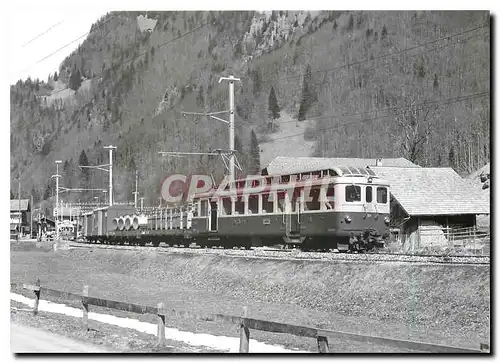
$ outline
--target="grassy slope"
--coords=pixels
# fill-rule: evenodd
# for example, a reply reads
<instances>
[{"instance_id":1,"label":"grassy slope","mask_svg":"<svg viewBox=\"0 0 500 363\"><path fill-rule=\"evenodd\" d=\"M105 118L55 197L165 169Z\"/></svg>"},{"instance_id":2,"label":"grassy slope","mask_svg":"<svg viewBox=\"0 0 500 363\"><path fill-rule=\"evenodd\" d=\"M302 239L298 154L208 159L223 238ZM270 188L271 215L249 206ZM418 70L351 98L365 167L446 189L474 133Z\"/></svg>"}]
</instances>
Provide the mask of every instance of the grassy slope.
<instances>
[{"instance_id":1,"label":"grassy slope","mask_svg":"<svg viewBox=\"0 0 500 363\"><path fill-rule=\"evenodd\" d=\"M14 246L11 255L11 281L31 282L40 277L42 284L62 290L80 292L83 284L89 284L91 295L112 299L153 305L162 300L169 307L216 313L240 314L244 306L249 306L249 316L271 320L369 334L470 346L489 340L489 268L465 266L419 266L393 263L375 264L336 263L262 260L213 256L199 256L145 252L138 253L95 250L76 250L52 252L33 251L19 251ZM233 328L215 326L211 323L180 321L172 319L173 327L237 336ZM302 342L291 337L278 337L264 333L255 332L254 337L308 349L313 342Z\"/></svg>"}]
</instances>

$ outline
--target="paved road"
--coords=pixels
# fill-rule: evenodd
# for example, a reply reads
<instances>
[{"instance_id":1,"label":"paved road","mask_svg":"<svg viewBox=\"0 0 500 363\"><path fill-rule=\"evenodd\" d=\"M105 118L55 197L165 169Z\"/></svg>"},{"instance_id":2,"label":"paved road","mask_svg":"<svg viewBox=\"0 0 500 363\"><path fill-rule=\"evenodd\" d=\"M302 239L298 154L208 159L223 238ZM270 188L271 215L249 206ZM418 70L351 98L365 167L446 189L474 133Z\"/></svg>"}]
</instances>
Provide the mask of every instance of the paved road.
<instances>
[{"instance_id":1,"label":"paved road","mask_svg":"<svg viewBox=\"0 0 500 363\"><path fill-rule=\"evenodd\" d=\"M40 329L29 327L19 325L11 322L11 352L14 353L112 353L100 347L98 347L73 340L69 338L51 333Z\"/></svg>"}]
</instances>

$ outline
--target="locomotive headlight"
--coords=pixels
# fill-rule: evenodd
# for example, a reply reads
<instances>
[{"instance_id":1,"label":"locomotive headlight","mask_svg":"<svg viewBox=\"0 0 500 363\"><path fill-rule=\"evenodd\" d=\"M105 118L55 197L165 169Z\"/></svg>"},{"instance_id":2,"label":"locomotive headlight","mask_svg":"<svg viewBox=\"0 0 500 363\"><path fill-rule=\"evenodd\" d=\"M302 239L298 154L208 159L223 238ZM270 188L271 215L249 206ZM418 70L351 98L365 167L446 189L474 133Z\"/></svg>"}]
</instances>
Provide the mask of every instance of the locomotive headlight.
<instances>
[{"instance_id":1,"label":"locomotive headlight","mask_svg":"<svg viewBox=\"0 0 500 363\"><path fill-rule=\"evenodd\" d=\"M349 223L353 220L348 216L346 216L345 219L346 223Z\"/></svg>"},{"instance_id":2,"label":"locomotive headlight","mask_svg":"<svg viewBox=\"0 0 500 363\"><path fill-rule=\"evenodd\" d=\"M390 218L389 217L385 217L384 220L385 224L388 225L389 225L390 221Z\"/></svg>"}]
</instances>

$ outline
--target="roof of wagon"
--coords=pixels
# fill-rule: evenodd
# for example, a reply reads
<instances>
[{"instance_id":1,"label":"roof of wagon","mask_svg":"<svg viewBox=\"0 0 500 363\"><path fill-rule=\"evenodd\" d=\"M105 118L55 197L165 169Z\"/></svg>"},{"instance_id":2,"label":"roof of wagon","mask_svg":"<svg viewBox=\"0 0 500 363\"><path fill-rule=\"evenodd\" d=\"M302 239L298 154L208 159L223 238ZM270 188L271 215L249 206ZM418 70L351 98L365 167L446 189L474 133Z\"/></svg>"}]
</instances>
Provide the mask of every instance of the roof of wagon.
<instances>
[{"instance_id":1,"label":"roof of wagon","mask_svg":"<svg viewBox=\"0 0 500 363\"><path fill-rule=\"evenodd\" d=\"M377 165L377 163L385 166L398 167L406 167L419 168L421 167L404 158L377 159L353 158L332 158L310 157L275 157L262 171L262 175L281 175L301 173L322 170L332 169L341 166L346 166L358 168L365 168Z\"/></svg>"}]
</instances>

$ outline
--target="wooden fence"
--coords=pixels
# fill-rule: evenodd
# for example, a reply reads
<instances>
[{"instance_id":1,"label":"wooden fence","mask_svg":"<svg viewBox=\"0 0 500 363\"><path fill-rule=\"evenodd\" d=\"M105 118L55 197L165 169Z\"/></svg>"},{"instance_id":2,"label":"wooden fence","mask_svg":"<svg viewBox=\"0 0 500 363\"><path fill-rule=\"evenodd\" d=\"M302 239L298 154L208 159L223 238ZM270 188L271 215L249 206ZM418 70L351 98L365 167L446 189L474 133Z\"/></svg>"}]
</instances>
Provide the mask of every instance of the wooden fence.
<instances>
[{"instance_id":1,"label":"wooden fence","mask_svg":"<svg viewBox=\"0 0 500 363\"><path fill-rule=\"evenodd\" d=\"M157 332L158 342L161 346L165 344L165 321L167 316L175 316L238 325L240 329L240 353L249 353L250 329L277 333L281 333L316 339L319 353L329 353L329 339L346 339L357 342L378 344L396 348L413 350L421 352L442 353L489 353L489 344L480 344L479 350L448 346L428 343L371 336L307 327L249 318L245 307L242 316L237 316L221 314L200 314L188 311L181 311L173 309L166 309L162 302L155 307L115 301L88 296L88 286L84 286L82 295L52 289L40 286L40 282L38 278L35 285L15 283L11 283L11 287L17 287L33 291L35 298L33 313L37 316L40 297L41 294L61 298L67 300L81 300L83 315L83 327L88 331L88 314L90 305L141 314L150 314L158 316L158 328Z\"/></svg>"}]
</instances>

